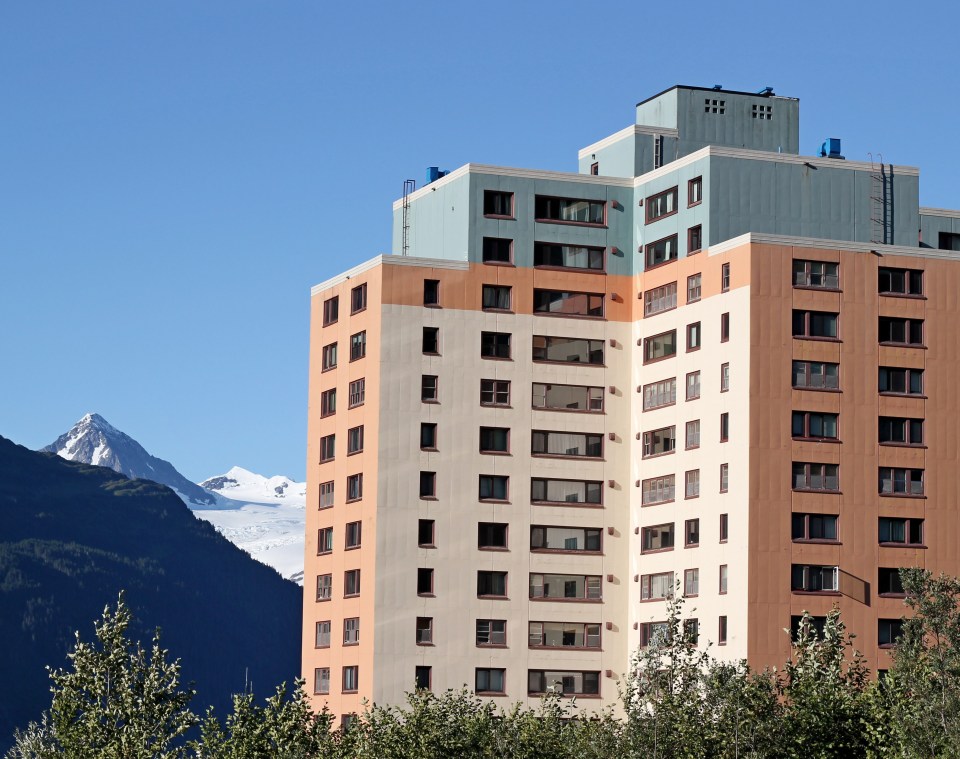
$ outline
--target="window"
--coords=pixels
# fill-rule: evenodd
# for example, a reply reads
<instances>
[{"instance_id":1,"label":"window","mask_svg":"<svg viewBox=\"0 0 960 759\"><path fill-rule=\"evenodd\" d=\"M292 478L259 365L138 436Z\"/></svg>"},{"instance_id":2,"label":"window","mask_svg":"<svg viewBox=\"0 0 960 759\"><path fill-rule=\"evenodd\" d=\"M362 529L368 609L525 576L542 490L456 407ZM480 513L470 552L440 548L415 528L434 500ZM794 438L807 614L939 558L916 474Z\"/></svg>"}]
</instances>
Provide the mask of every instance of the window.
<instances>
[{"instance_id":1,"label":"window","mask_svg":"<svg viewBox=\"0 0 960 759\"><path fill-rule=\"evenodd\" d=\"M792 438L800 439L838 440L838 414L832 413L826 413L794 411L792 415Z\"/></svg>"},{"instance_id":2,"label":"window","mask_svg":"<svg viewBox=\"0 0 960 759\"><path fill-rule=\"evenodd\" d=\"M507 596L507 572L499 571L487 571L481 570L477 572L477 597L493 597L502 598Z\"/></svg>"},{"instance_id":3,"label":"window","mask_svg":"<svg viewBox=\"0 0 960 759\"><path fill-rule=\"evenodd\" d=\"M646 432L643 433L643 458L670 453L674 451L676 446L675 430L675 426L670 426Z\"/></svg>"},{"instance_id":4,"label":"window","mask_svg":"<svg viewBox=\"0 0 960 759\"><path fill-rule=\"evenodd\" d=\"M509 453L509 436L510 432L509 428L480 427L479 436L479 449L481 453Z\"/></svg>"},{"instance_id":5,"label":"window","mask_svg":"<svg viewBox=\"0 0 960 759\"><path fill-rule=\"evenodd\" d=\"M595 162L591 164L590 169L590 174L593 175L599 175L599 162Z\"/></svg>"},{"instance_id":6,"label":"window","mask_svg":"<svg viewBox=\"0 0 960 759\"><path fill-rule=\"evenodd\" d=\"M495 190L484 190L483 213L488 216L513 217L513 205L514 193Z\"/></svg>"},{"instance_id":7,"label":"window","mask_svg":"<svg viewBox=\"0 0 960 759\"><path fill-rule=\"evenodd\" d=\"M537 551L556 551L601 552L601 530L596 528L557 527L531 526L530 549Z\"/></svg>"},{"instance_id":8,"label":"window","mask_svg":"<svg viewBox=\"0 0 960 759\"><path fill-rule=\"evenodd\" d=\"M838 519L837 515L802 513L793 513L792 518L792 540L796 542L809 541L836 541L838 533Z\"/></svg>"},{"instance_id":9,"label":"window","mask_svg":"<svg viewBox=\"0 0 960 759\"><path fill-rule=\"evenodd\" d=\"M674 187L667 190L651 196L647 197L645 201L646 215L646 224L673 214L677 212L678 198L678 188Z\"/></svg>"},{"instance_id":10,"label":"window","mask_svg":"<svg viewBox=\"0 0 960 759\"><path fill-rule=\"evenodd\" d=\"M596 649L600 648L601 632L599 624L592 624L565 622L548 622L530 621L528 625L528 648L583 648Z\"/></svg>"},{"instance_id":11,"label":"window","mask_svg":"<svg viewBox=\"0 0 960 759\"><path fill-rule=\"evenodd\" d=\"M432 670L432 666L419 665L415 665L415 690L431 690Z\"/></svg>"},{"instance_id":12,"label":"window","mask_svg":"<svg viewBox=\"0 0 960 759\"><path fill-rule=\"evenodd\" d=\"M720 414L720 442L727 442L729 439L729 412L724 412Z\"/></svg>"},{"instance_id":13,"label":"window","mask_svg":"<svg viewBox=\"0 0 960 759\"><path fill-rule=\"evenodd\" d=\"M532 408L601 413L604 406L604 388L572 385L533 383L532 388Z\"/></svg>"},{"instance_id":14,"label":"window","mask_svg":"<svg viewBox=\"0 0 960 759\"><path fill-rule=\"evenodd\" d=\"M531 478L531 502L570 505L600 505L602 501L602 482L558 479Z\"/></svg>"},{"instance_id":15,"label":"window","mask_svg":"<svg viewBox=\"0 0 960 759\"><path fill-rule=\"evenodd\" d=\"M688 325L687 324L686 331L687 352L699 350L701 346L701 325L699 321Z\"/></svg>"},{"instance_id":16,"label":"window","mask_svg":"<svg viewBox=\"0 0 960 759\"><path fill-rule=\"evenodd\" d=\"M364 357L366 353L366 334L364 330L351 336L350 341L350 360L352 361L360 359Z\"/></svg>"},{"instance_id":17,"label":"window","mask_svg":"<svg viewBox=\"0 0 960 759\"><path fill-rule=\"evenodd\" d=\"M795 642L799 637L802 631L809 635L815 635L822 640L826 622L826 616L801 616L795 615L791 617L791 637Z\"/></svg>"},{"instance_id":18,"label":"window","mask_svg":"<svg viewBox=\"0 0 960 759\"><path fill-rule=\"evenodd\" d=\"M509 477L501 475L479 475L479 500L484 501L507 501L509 496Z\"/></svg>"},{"instance_id":19,"label":"window","mask_svg":"<svg viewBox=\"0 0 960 759\"><path fill-rule=\"evenodd\" d=\"M355 501L362 499L363 491L363 473L358 473L347 477L347 502Z\"/></svg>"},{"instance_id":20,"label":"window","mask_svg":"<svg viewBox=\"0 0 960 759\"><path fill-rule=\"evenodd\" d=\"M702 275L698 273L687 277L687 304L701 300L702 290L701 283L702 279Z\"/></svg>"},{"instance_id":21,"label":"window","mask_svg":"<svg viewBox=\"0 0 960 759\"><path fill-rule=\"evenodd\" d=\"M575 338L539 336L535 335L533 339L532 360L537 361L544 361L566 363L581 363L597 365L604 365L604 341Z\"/></svg>"},{"instance_id":22,"label":"window","mask_svg":"<svg viewBox=\"0 0 960 759\"><path fill-rule=\"evenodd\" d=\"M433 643L433 618L429 617L416 617L416 645L429 645Z\"/></svg>"},{"instance_id":23,"label":"window","mask_svg":"<svg viewBox=\"0 0 960 759\"><path fill-rule=\"evenodd\" d=\"M793 337L828 339L834 340L838 339L838 314L829 312L810 311L793 309Z\"/></svg>"},{"instance_id":24,"label":"window","mask_svg":"<svg viewBox=\"0 0 960 759\"><path fill-rule=\"evenodd\" d=\"M793 387L802 389L823 390L839 390L839 364L833 363L802 361L793 361L792 368L792 379Z\"/></svg>"},{"instance_id":25,"label":"window","mask_svg":"<svg viewBox=\"0 0 960 759\"><path fill-rule=\"evenodd\" d=\"M667 645L670 641L670 635L671 631L669 622L664 621L650 622L640 623L639 630L640 648L647 648L651 646L662 646Z\"/></svg>"},{"instance_id":26,"label":"window","mask_svg":"<svg viewBox=\"0 0 960 759\"><path fill-rule=\"evenodd\" d=\"M699 518L689 519L685 521L685 532L684 543L685 547L691 547L699 545Z\"/></svg>"},{"instance_id":27,"label":"window","mask_svg":"<svg viewBox=\"0 0 960 759\"><path fill-rule=\"evenodd\" d=\"M686 400L688 401L700 398L700 370L686 374Z\"/></svg>"},{"instance_id":28,"label":"window","mask_svg":"<svg viewBox=\"0 0 960 759\"><path fill-rule=\"evenodd\" d=\"M670 475L647 479L642 481L642 505L646 506L669 502L674 500L675 494L675 475Z\"/></svg>"},{"instance_id":29,"label":"window","mask_svg":"<svg viewBox=\"0 0 960 759\"><path fill-rule=\"evenodd\" d=\"M485 284L482 287L482 310L508 311L511 309L512 293L512 288L508 286L491 285Z\"/></svg>"},{"instance_id":30,"label":"window","mask_svg":"<svg viewBox=\"0 0 960 759\"><path fill-rule=\"evenodd\" d=\"M476 619L476 646L506 646L506 620L480 619Z\"/></svg>"},{"instance_id":31,"label":"window","mask_svg":"<svg viewBox=\"0 0 960 759\"><path fill-rule=\"evenodd\" d=\"M699 637L699 624L697 618L690 618L683 621L683 637L685 642L691 645L697 645Z\"/></svg>"},{"instance_id":32,"label":"window","mask_svg":"<svg viewBox=\"0 0 960 759\"><path fill-rule=\"evenodd\" d=\"M484 693L490 693L501 694L505 693L505 669L487 668L477 668L475 671L475 693L479 694Z\"/></svg>"},{"instance_id":33,"label":"window","mask_svg":"<svg viewBox=\"0 0 960 759\"><path fill-rule=\"evenodd\" d=\"M508 546L507 541L508 525L503 523L480 522L478 525L478 549L506 549Z\"/></svg>"},{"instance_id":34,"label":"window","mask_svg":"<svg viewBox=\"0 0 960 759\"><path fill-rule=\"evenodd\" d=\"M327 620L316 622L316 637L315 648L326 648L330 646L331 621Z\"/></svg>"},{"instance_id":35,"label":"window","mask_svg":"<svg viewBox=\"0 0 960 759\"><path fill-rule=\"evenodd\" d=\"M641 600L659 600L669 598L673 596L674 586L674 572L664 572L664 573L641 575Z\"/></svg>"},{"instance_id":36,"label":"window","mask_svg":"<svg viewBox=\"0 0 960 759\"><path fill-rule=\"evenodd\" d=\"M718 590L719 594L726 594L728 591L728 565L719 565L719 588Z\"/></svg>"},{"instance_id":37,"label":"window","mask_svg":"<svg viewBox=\"0 0 960 759\"><path fill-rule=\"evenodd\" d=\"M676 329L643 339L644 359L644 363L647 363L671 357L676 354Z\"/></svg>"},{"instance_id":38,"label":"window","mask_svg":"<svg viewBox=\"0 0 960 759\"><path fill-rule=\"evenodd\" d=\"M695 470L690 470L685 472L685 499L698 498L700 494L700 473L699 468Z\"/></svg>"},{"instance_id":39,"label":"window","mask_svg":"<svg viewBox=\"0 0 960 759\"><path fill-rule=\"evenodd\" d=\"M685 426L685 449L691 449L698 448L700 445L700 419L688 421Z\"/></svg>"},{"instance_id":40,"label":"window","mask_svg":"<svg viewBox=\"0 0 960 759\"><path fill-rule=\"evenodd\" d=\"M534 599L548 599L555 600L560 599L581 600L601 600L601 576L592 576L553 574L535 574L531 573L529 581L529 598Z\"/></svg>"},{"instance_id":41,"label":"window","mask_svg":"<svg viewBox=\"0 0 960 759\"><path fill-rule=\"evenodd\" d=\"M360 570L358 569L344 571L344 597L356 596L360 594Z\"/></svg>"},{"instance_id":42,"label":"window","mask_svg":"<svg viewBox=\"0 0 960 759\"><path fill-rule=\"evenodd\" d=\"M878 290L880 294L921 296L923 292L923 270L900 269L880 267L878 271Z\"/></svg>"},{"instance_id":43,"label":"window","mask_svg":"<svg viewBox=\"0 0 960 759\"><path fill-rule=\"evenodd\" d=\"M318 554L323 554L332 552L333 548L333 527L327 527L318 529Z\"/></svg>"},{"instance_id":44,"label":"window","mask_svg":"<svg viewBox=\"0 0 960 759\"><path fill-rule=\"evenodd\" d=\"M885 417L879 417L879 443L884 444L894 444L918 446L923 444L923 419Z\"/></svg>"},{"instance_id":45,"label":"window","mask_svg":"<svg viewBox=\"0 0 960 759\"><path fill-rule=\"evenodd\" d=\"M481 379L480 402L481 406L504 406L506 407L510 405L510 381L503 380Z\"/></svg>"},{"instance_id":46,"label":"window","mask_svg":"<svg viewBox=\"0 0 960 759\"><path fill-rule=\"evenodd\" d=\"M439 354L439 328L435 327L423 327L422 334L422 352L425 354Z\"/></svg>"},{"instance_id":47,"label":"window","mask_svg":"<svg viewBox=\"0 0 960 759\"><path fill-rule=\"evenodd\" d=\"M678 237L676 234L656 241L646 245L646 268L652 268L677 259L678 257Z\"/></svg>"},{"instance_id":48,"label":"window","mask_svg":"<svg viewBox=\"0 0 960 759\"><path fill-rule=\"evenodd\" d=\"M342 669L342 692L356 692L358 689L358 666L354 665L355 666L344 666Z\"/></svg>"},{"instance_id":49,"label":"window","mask_svg":"<svg viewBox=\"0 0 960 759\"><path fill-rule=\"evenodd\" d=\"M332 596L332 574L322 574L317 576L317 592L316 601L323 601L330 600Z\"/></svg>"},{"instance_id":50,"label":"window","mask_svg":"<svg viewBox=\"0 0 960 759\"><path fill-rule=\"evenodd\" d=\"M835 290L839 289L839 263L818 261L794 259L793 264L793 286L798 287L803 287Z\"/></svg>"},{"instance_id":51,"label":"window","mask_svg":"<svg viewBox=\"0 0 960 759\"><path fill-rule=\"evenodd\" d=\"M418 547L435 547L435 520L429 519L418 519Z\"/></svg>"},{"instance_id":52,"label":"window","mask_svg":"<svg viewBox=\"0 0 960 759\"><path fill-rule=\"evenodd\" d=\"M365 378L361 378L349 383L348 392L348 407L351 408L361 405L365 402Z\"/></svg>"},{"instance_id":53,"label":"window","mask_svg":"<svg viewBox=\"0 0 960 759\"><path fill-rule=\"evenodd\" d=\"M793 564L791 575L791 591L810 592L838 592L838 567L834 566L806 565Z\"/></svg>"},{"instance_id":54,"label":"window","mask_svg":"<svg viewBox=\"0 0 960 759\"><path fill-rule=\"evenodd\" d=\"M417 569L417 595L422 596L434 596L434 572L433 568L425 568L421 567Z\"/></svg>"},{"instance_id":55,"label":"window","mask_svg":"<svg viewBox=\"0 0 960 759\"><path fill-rule=\"evenodd\" d=\"M535 217L537 221L556 221L576 223L601 225L605 223L605 201L600 201L551 197L541 196L535 196Z\"/></svg>"},{"instance_id":56,"label":"window","mask_svg":"<svg viewBox=\"0 0 960 759\"><path fill-rule=\"evenodd\" d=\"M729 391L730 375L729 363L721 363L720 392L725 392Z\"/></svg>"},{"instance_id":57,"label":"window","mask_svg":"<svg viewBox=\"0 0 960 759\"><path fill-rule=\"evenodd\" d=\"M604 271L604 248L555 244L555 243L534 242L534 266L541 267L552 267Z\"/></svg>"},{"instance_id":58,"label":"window","mask_svg":"<svg viewBox=\"0 0 960 759\"><path fill-rule=\"evenodd\" d=\"M419 479L419 494L421 498L436 498L436 472L421 471Z\"/></svg>"},{"instance_id":59,"label":"window","mask_svg":"<svg viewBox=\"0 0 960 759\"><path fill-rule=\"evenodd\" d=\"M720 465L720 493L728 492L729 478L729 463L724 463Z\"/></svg>"},{"instance_id":60,"label":"window","mask_svg":"<svg viewBox=\"0 0 960 759\"><path fill-rule=\"evenodd\" d=\"M730 263L724 263L721 267L721 292L728 292L730 288Z\"/></svg>"},{"instance_id":61,"label":"window","mask_svg":"<svg viewBox=\"0 0 960 759\"><path fill-rule=\"evenodd\" d=\"M877 591L879 596L895 596L902 597L906 595L901 580L899 568L888 568L880 567L878 570L878 582Z\"/></svg>"},{"instance_id":62,"label":"window","mask_svg":"<svg viewBox=\"0 0 960 759\"><path fill-rule=\"evenodd\" d=\"M321 437L320 442L320 461L321 463L335 459L335 434L331 434Z\"/></svg>"},{"instance_id":63,"label":"window","mask_svg":"<svg viewBox=\"0 0 960 759\"><path fill-rule=\"evenodd\" d=\"M647 552L669 550L674 548L674 523L663 524L646 527L641 528L641 552Z\"/></svg>"},{"instance_id":64,"label":"window","mask_svg":"<svg viewBox=\"0 0 960 759\"><path fill-rule=\"evenodd\" d=\"M916 519L885 517L880 517L878 525L879 544L910 545L923 545L923 519Z\"/></svg>"},{"instance_id":65,"label":"window","mask_svg":"<svg viewBox=\"0 0 960 759\"><path fill-rule=\"evenodd\" d=\"M512 262L512 245L513 241L511 239L484 237L482 241L482 261L485 263L504 263L508 264Z\"/></svg>"},{"instance_id":66,"label":"window","mask_svg":"<svg viewBox=\"0 0 960 759\"><path fill-rule=\"evenodd\" d=\"M568 316L579 316L602 317L604 313L604 295L599 293L574 292L539 289L534 289L533 296L533 313L538 314L552 314Z\"/></svg>"},{"instance_id":67,"label":"window","mask_svg":"<svg viewBox=\"0 0 960 759\"><path fill-rule=\"evenodd\" d=\"M834 492L839 492L839 466L834 464L808 463L794 462L792 468L793 490L808 490Z\"/></svg>"},{"instance_id":68,"label":"window","mask_svg":"<svg viewBox=\"0 0 960 759\"><path fill-rule=\"evenodd\" d=\"M719 115L723 115L725 112L725 100L719 99L713 99L707 98L705 101L705 105L704 109L705 113L710 113Z\"/></svg>"},{"instance_id":69,"label":"window","mask_svg":"<svg viewBox=\"0 0 960 759\"><path fill-rule=\"evenodd\" d=\"M321 417L329 416L334 414L336 410L336 388L332 388L321 393Z\"/></svg>"},{"instance_id":70,"label":"window","mask_svg":"<svg viewBox=\"0 0 960 759\"><path fill-rule=\"evenodd\" d=\"M603 435L597 434L533 430L531 455L551 455L593 458L601 458L603 454Z\"/></svg>"},{"instance_id":71,"label":"window","mask_svg":"<svg viewBox=\"0 0 960 759\"><path fill-rule=\"evenodd\" d=\"M903 621L899 619L878 619L878 645L881 647L892 647L901 635L903 630Z\"/></svg>"},{"instance_id":72,"label":"window","mask_svg":"<svg viewBox=\"0 0 960 759\"><path fill-rule=\"evenodd\" d=\"M772 106L768 105L764 105L752 104L752 118L762 120L772 120Z\"/></svg>"},{"instance_id":73,"label":"window","mask_svg":"<svg viewBox=\"0 0 960 759\"><path fill-rule=\"evenodd\" d=\"M356 617L344 619L343 626L343 645L355 645L359 644L359 637L360 619Z\"/></svg>"},{"instance_id":74,"label":"window","mask_svg":"<svg viewBox=\"0 0 960 759\"><path fill-rule=\"evenodd\" d=\"M880 467L880 495L923 495L923 469L904 469L892 467Z\"/></svg>"},{"instance_id":75,"label":"window","mask_svg":"<svg viewBox=\"0 0 960 759\"><path fill-rule=\"evenodd\" d=\"M907 395L923 395L923 369L910 369L894 367L879 367L878 388L880 393Z\"/></svg>"},{"instance_id":76,"label":"window","mask_svg":"<svg viewBox=\"0 0 960 759\"><path fill-rule=\"evenodd\" d=\"M348 455L360 452L362 452L364 443L364 428L362 425L348 429L347 450Z\"/></svg>"},{"instance_id":77,"label":"window","mask_svg":"<svg viewBox=\"0 0 960 759\"><path fill-rule=\"evenodd\" d=\"M511 355L511 336L509 333L489 332L481 332L481 357L488 358L509 359Z\"/></svg>"},{"instance_id":78,"label":"window","mask_svg":"<svg viewBox=\"0 0 960 759\"><path fill-rule=\"evenodd\" d=\"M729 312L721 314L720 325L720 341L725 342L729 340L730 334L730 321Z\"/></svg>"},{"instance_id":79,"label":"window","mask_svg":"<svg viewBox=\"0 0 960 759\"><path fill-rule=\"evenodd\" d=\"M642 390L643 394L643 410L645 411L672 405L676 402L676 378L671 378L643 386Z\"/></svg>"},{"instance_id":80,"label":"window","mask_svg":"<svg viewBox=\"0 0 960 759\"><path fill-rule=\"evenodd\" d=\"M699 591L699 569L696 568L684 570L684 588L683 595L688 597L693 596L697 596Z\"/></svg>"},{"instance_id":81,"label":"window","mask_svg":"<svg viewBox=\"0 0 960 759\"><path fill-rule=\"evenodd\" d=\"M702 177L699 176L688 181L688 207L701 203L703 198L702 191Z\"/></svg>"},{"instance_id":82,"label":"window","mask_svg":"<svg viewBox=\"0 0 960 759\"><path fill-rule=\"evenodd\" d=\"M906 345L923 345L923 320L880 316L879 321L879 342Z\"/></svg>"},{"instance_id":83,"label":"window","mask_svg":"<svg viewBox=\"0 0 960 759\"><path fill-rule=\"evenodd\" d=\"M329 694L330 678L330 668L315 668L314 694Z\"/></svg>"},{"instance_id":84,"label":"window","mask_svg":"<svg viewBox=\"0 0 960 759\"><path fill-rule=\"evenodd\" d=\"M328 481L319 484L319 509L331 508L334 504L334 481Z\"/></svg>"},{"instance_id":85,"label":"window","mask_svg":"<svg viewBox=\"0 0 960 759\"><path fill-rule=\"evenodd\" d=\"M351 315L364 310L367 308L367 284L364 283L351 289Z\"/></svg>"},{"instance_id":86,"label":"window","mask_svg":"<svg viewBox=\"0 0 960 759\"><path fill-rule=\"evenodd\" d=\"M439 379L437 375L422 375L421 380L421 398L422 402L433 403L439 402L438 391L438 383Z\"/></svg>"},{"instance_id":87,"label":"window","mask_svg":"<svg viewBox=\"0 0 960 759\"><path fill-rule=\"evenodd\" d=\"M727 643L728 631L728 619L726 615L721 615L718 619L718 645L724 645Z\"/></svg>"},{"instance_id":88,"label":"window","mask_svg":"<svg viewBox=\"0 0 960 759\"><path fill-rule=\"evenodd\" d=\"M359 521L347 523L345 527L345 549L352 549L359 548L361 544L362 523Z\"/></svg>"},{"instance_id":89,"label":"window","mask_svg":"<svg viewBox=\"0 0 960 759\"><path fill-rule=\"evenodd\" d=\"M324 346L322 350L322 371L326 371L335 368L337 365L337 343L331 343L331 344Z\"/></svg>"},{"instance_id":90,"label":"window","mask_svg":"<svg viewBox=\"0 0 960 759\"><path fill-rule=\"evenodd\" d=\"M323 326L327 326L334 323L338 320L338 309L339 299L337 295L324 301L323 306Z\"/></svg>"},{"instance_id":91,"label":"window","mask_svg":"<svg viewBox=\"0 0 960 759\"><path fill-rule=\"evenodd\" d=\"M600 672L528 670L528 694L535 694L554 693L566 696L589 695L599 695Z\"/></svg>"},{"instance_id":92,"label":"window","mask_svg":"<svg viewBox=\"0 0 960 759\"><path fill-rule=\"evenodd\" d=\"M727 542L729 538L729 515L725 513L719 515L719 542L722 543Z\"/></svg>"},{"instance_id":93,"label":"window","mask_svg":"<svg viewBox=\"0 0 960 759\"><path fill-rule=\"evenodd\" d=\"M420 428L420 448L423 450L437 450L437 423L421 423Z\"/></svg>"},{"instance_id":94,"label":"window","mask_svg":"<svg viewBox=\"0 0 960 759\"><path fill-rule=\"evenodd\" d=\"M439 306L440 302L440 281L435 279L424 279L423 306Z\"/></svg>"},{"instance_id":95,"label":"window","mask_svg":"<svg viewBox=\"0 0 960 759\"><path fill-rule=\"evenodd\" d=\"M666 285L648 290L644 294L644 316L647 317L676 308L677 304L677 283L673 282Z\"/></svg>"}]
</instances>

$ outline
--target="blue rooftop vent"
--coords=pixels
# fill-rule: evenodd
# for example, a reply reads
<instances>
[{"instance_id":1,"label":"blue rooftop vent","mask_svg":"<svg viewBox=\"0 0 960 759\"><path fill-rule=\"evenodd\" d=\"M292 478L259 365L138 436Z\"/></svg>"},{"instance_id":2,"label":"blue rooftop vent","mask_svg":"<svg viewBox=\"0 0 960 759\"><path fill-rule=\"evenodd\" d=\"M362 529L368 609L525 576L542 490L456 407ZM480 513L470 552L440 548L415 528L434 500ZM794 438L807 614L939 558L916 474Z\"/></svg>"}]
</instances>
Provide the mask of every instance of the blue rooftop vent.
<instances>
[{"instance_id":1,"label":"blue rooftop vent","mask_svg":"<svg viewBox=\"0 0 960 759\"><path fill-rule=\"evenodd\" d=\"M426 169L426 179L425 184L429 184L445 176L450 173L449 170L440 171L437 166L431 166Z\"/></svg>"},{"instance_id":2,"label":"blue rooftop vent","mask_svg":"<svg viewBox=\"0 0 960 759\"><path fill-rule=\"evenodd\" d=\"M820 154L821 157L826 157L835 159L844 160L844 156L841 153L841 142L839 138L829 138L824 141L821 147Z\"/></svg>"},{"instance_id":3,"label":"blue rooftop vent","mask_svg":"<svg viewBox=\"0 0 960 759\"><path fill-rule=\"evenodd\" d=\"M774 94L774 89L768 86L757 92L757 94L763 96L769 96Z\"/></svg>"}]
</instances>

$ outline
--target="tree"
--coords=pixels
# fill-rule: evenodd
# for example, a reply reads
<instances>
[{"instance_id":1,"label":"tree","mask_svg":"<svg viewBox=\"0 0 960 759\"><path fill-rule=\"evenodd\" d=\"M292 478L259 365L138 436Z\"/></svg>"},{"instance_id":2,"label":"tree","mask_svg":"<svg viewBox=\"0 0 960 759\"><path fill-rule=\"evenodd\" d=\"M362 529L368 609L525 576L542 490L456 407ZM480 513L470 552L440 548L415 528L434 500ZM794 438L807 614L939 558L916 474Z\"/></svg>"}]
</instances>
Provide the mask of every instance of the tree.
<instances>
[{"instance_id":1,"label":"tree","mask_svg":"<svg viewBox=\"0 0 960 759\"><path fill-rule=\"evenodd\" d=\"M154 635L149 656L139 643L125 637L131 621L131 613L121 593L114 612L107 606L99 623L95 624L96 643L84 643L77 632L74 651L68 655L72 668L50 671L52 704L39 723L31 723L26 731L15 734L15 744L8 754L8 759L45 759L53 756L63 759L88 759L93 756L114 759L173 759L182 755L182 749L172 745L197 722L187 706L195 693L192 688L181 689L179 660L167 662L167 650L160 647L158 630Z\"/></svg>"}]
</instances>

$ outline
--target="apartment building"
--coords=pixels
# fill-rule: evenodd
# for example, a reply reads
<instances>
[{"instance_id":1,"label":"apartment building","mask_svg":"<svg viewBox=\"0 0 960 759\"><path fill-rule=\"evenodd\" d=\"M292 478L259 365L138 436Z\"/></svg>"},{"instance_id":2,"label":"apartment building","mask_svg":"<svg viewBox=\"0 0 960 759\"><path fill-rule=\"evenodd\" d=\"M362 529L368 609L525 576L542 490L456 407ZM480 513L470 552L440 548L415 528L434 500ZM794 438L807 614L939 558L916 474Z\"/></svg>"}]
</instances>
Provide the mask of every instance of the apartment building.
<instances>
[{"instance_id":1,"label":"apartment building","mask_svg":"<svg viewBox=\"0 0 960 759\"><path fill-rule=\"evenodd\" d=\"M918 169L842 159L833 140L816 156L799 155L799 102L772 94L676 86L638 104L635 124L580 151L578 174L467 164L394 203L394 249L312 288L303 672L317 705L344 716L362 710L362 702L399 703L412 688L468 688L507 703L562 691L588 710L614 703L632 652L656 638L665 620L666 598L675 591L685 595L684 627L692 642L759 667L781 664L790 653L789 629L806 610L819 620L837 605L872 667L885 668L903 609L896 568L913 565L960 575L957 467L960 351L955 332L960 286L960 212L920 207Z\"/></svg>"}]
</instances>

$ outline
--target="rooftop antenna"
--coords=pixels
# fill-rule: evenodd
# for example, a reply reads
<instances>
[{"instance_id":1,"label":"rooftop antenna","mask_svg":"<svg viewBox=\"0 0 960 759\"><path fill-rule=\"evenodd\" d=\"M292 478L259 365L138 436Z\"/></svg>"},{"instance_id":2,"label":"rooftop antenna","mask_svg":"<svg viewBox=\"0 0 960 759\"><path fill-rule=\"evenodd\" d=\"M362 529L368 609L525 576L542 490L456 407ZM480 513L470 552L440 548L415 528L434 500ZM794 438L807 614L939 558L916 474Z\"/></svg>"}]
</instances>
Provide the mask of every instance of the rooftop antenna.
<instances>
[{"instance_id":1,"label":"rooftop antenna","mask_svg":"<svg viewBox=\"0 0 960 759\"><path fill-rule=\"evenodd\" d=\"M403 190L402 213L402 235L401 256L407 256L409 247L409 209L410 205L409 200L409 196L416 190L416 181L413 179L408 179L404 181Z\"/></svg>"}]
</instances>

